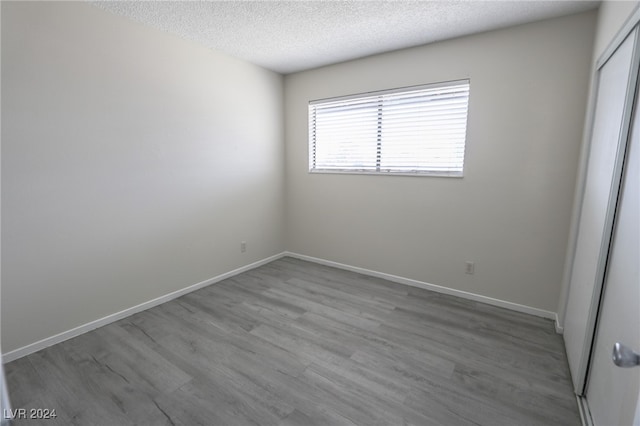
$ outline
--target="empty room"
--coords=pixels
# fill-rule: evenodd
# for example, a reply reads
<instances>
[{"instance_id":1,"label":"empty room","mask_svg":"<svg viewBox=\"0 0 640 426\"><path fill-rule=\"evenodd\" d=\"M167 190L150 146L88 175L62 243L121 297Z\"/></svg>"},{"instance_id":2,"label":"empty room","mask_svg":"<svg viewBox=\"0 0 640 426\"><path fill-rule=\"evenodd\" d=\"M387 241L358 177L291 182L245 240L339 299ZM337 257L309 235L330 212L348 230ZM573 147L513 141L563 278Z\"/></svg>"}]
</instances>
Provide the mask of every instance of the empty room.
<instances>
[{"instance_id":1,"label":"empty room","mask_svg":"<svg viewBox=\"0 0 640 426\"><path fill-rule=\"evenodd\" d=\"M1 196L0 375L1 425L529 425L640 426L639 129L640 5L635 1L0 1Z\"/></svg>"}]
</instances>

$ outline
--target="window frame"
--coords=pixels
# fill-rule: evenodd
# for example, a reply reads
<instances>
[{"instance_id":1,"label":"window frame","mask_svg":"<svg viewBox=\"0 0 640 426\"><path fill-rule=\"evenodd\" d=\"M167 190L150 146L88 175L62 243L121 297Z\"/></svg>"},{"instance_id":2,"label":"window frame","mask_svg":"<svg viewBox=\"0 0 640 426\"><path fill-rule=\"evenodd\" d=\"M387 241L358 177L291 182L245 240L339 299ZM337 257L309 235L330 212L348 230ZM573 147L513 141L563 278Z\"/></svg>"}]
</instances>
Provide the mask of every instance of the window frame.
<instances>
[{"instance_id":1,"label":"window frame","mask_svg":"<svg viewBox=\"0 0 640 426\"><path fill-rule=\"evenodd\" d=\"M464 168L466 161L468 134L469 110L471 95L471 78L466 78L454 80L395 88L340 96L316 99L308 102L308 174L340 174L402 176L447 177L460 178L464 177ZM403 171L382 169L377 165L377 170L349 168L345 169L335 168L315 168L315 130L312 109L313 105L320 105L335 102L342 102L351 100L385 96L396 94L400 95L414 91L456 86L467 84L467 95L466 112L464 128L464 138L462 146L463 151L461 159L461 171L433 170L419 170ZM380 145L380 130L379 124L377 136L378 146ZM379 164L380 156L375 163ZM379 118L379 123L384 120Z\"/></svg>"}]
</instances>

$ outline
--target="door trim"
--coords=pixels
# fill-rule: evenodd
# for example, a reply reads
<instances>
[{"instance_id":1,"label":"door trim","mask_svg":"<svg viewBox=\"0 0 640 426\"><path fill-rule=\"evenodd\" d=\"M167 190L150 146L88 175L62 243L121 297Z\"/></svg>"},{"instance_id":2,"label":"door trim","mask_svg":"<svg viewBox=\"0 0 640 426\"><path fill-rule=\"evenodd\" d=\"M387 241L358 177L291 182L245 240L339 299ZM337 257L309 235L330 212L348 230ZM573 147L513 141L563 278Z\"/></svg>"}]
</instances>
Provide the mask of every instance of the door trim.
<instances>
[{"instance_id":1,"label":"door trim","mask_svg":"<svg viewBox=\"0 0 640 426\"><path fill-rule=\"evenodd\" d=\"M589 409L588 404L586 397L577 395L576 396L578 406L578 410L580 415L581 421L582 426L595 426Z\"/></svg>"},{"instance_id":2,"label":"door trim","mask_svg":"<svg viewBox=\"0 0 640 426\"><path fill-rule=\"evenodd\" d=\"M611 240L608 250L603 279L600 291L599 303L597 307L596 319L586 375L585 391L583 395L577 395L578 406L582 424L584 426L594 426L595 423L592 416L588 398L590 394L589 387L591 383L594 359L597 344L599 336L605 300L609 290L608 289L608 278L611 272L612 252L614 243L615 233L621 231L620 229L616 230L619 226L620 216L620 204L622 201L625 182L631 177L625 175L630 164L629 151L631 148L632 143L638 143L637 139L632 139L634 132L640 132L638 128L640 122L639 118L640 114L640 78L636 85L634 95L634 102L632 112L632 122L629 127L628 136L625 143L621 144L624 151L623 156L623 166L619 182L614 212L614 220L612 226ZM635 406L633 424L640 426L640 394L638 394L638 398ZM640 73L640 64L633 70L636 74ZM611 309L613 305L609 305L606 309ZM640 34L640 24L637 33Z\"/></svg>"},{"instance_id":3,"label":"door trim","mask_svg":"<svg viewBox=\"0 0 640 426\"><path fill-rule=\"evenodd\" d=\"M603 52L596 61L596 70L599 70L604 65L626 38L640 22L640 5L638 5L628 18Z\"/></svg>"},{"instance_id":4,"label":"door trim","mask_svg":"<svg viewBox=\"0 0 640 426\"><path fill-rule=\"evenodd\" d=\"M567 306L570 298L570 288L578 238L578 231L586 187L589 159L594 125L598 91L600 83L601 69L615 53L623 42L637 29L633 42L631 65L632 71L628 83L626 101L624 106L621 131L617 144L611 184L608 197L598 260L593 283L593 290L586 323L584 337L574 388L575 393L580 397L585 394L600 305L603 293L603 288L620 185L625 154L627 149L631 122L640 66L640 5L638 5L600 56L596 62L594 79L588 107L585 141L580 161L578 180L570 233L571 240L567 256L564 280L564 308L562 314L562 326L566 321Z\"/></svg>"},{"instance_id":5,"label":"door trim","mask_svg":"<svg viewBox=\"0 0 640 426\"><path fill-rule=\"evenodd\" d=\"M597 324L604 292L604 282L608 265L616 212L618 205L625 156L629 145L630 129L633 116L638 80L638 71L640 67L640 26L638 22L630 28L629 33L623 37L616 37L617 45L610 51L610 55L603 60L598 68L598 73L621 44L635 31L632 51L631 72L626 92L626 100L623 112L621 131L616 150L616 154L604 223L599 257L595 276L593 293L587 321L584 346L577 382L580 386L576 390L579 395L584 395L587 387L589 370L594 347Z\"/></svg>"}]
</instances>

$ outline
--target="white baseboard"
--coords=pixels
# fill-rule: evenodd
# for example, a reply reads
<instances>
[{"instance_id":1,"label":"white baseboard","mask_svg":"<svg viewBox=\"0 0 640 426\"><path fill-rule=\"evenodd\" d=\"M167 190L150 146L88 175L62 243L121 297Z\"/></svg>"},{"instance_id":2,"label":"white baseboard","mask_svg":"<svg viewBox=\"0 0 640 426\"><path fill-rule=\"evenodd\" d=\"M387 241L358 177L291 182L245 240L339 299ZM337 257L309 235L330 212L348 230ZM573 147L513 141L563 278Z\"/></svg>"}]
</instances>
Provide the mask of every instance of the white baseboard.
<instances>
[{"instance_id":1,"label":"white baseboard","mask_svg":"<svg viewBox=\"0 0 640 426\"><path fill-rule=\"evenodd\" d=\"M121 311L93 321L36 342L20 348L13 350L2 355L2 359L3 363L7 363L53 345L57 344L95 329L109 324L137 313L151 308L215 283L271 262L284 256L284 252L276 255L260 260L217 276L170 293Z\"/></svg>"},{"instance_id":2,"label":"white baseboard","mask_svg":"<svg viewBox=\"0 0 640 426\"><path fill-rule=\"evenodd\" d=\"M560 322L559 319L558 315L556 313L555 318L555 329L556 333L562 335L564 330L563 327Z\"/></svg>"},{"instance_id":3,"label":"white baseboard","mask_svg":"<svg viewBox=\"0 0 640 426\"><path fill-rule=\"evenodd\" d=\"M556 320L557 325L557 316L555 312L548 311L528 306L502 300L464 291L441 286L377 271L362 268L331 261L291 252L285 252L283 255L333 267L384 279L394 282L454 296L487 304L511 310L549 319Z\"/></svg>"},{"instance_id":4,"label":"white baseboard","mask_svg":"<svg viewBox=\"0 0 640 426\"><path fill-rule=\"evenodd\" d=\"M385 273L291 252L282 252L282 253L266 258L179 290L85 324L6 353L2 355L3 364L12 361L69 339L169 301L191 292L287 256L320 264L384 279L394 282L458 297L541 317L555 320L556 332L561 334L563 330L558 323L557 313L532 307L437 285Z\"/></svg>"}]
</instances>

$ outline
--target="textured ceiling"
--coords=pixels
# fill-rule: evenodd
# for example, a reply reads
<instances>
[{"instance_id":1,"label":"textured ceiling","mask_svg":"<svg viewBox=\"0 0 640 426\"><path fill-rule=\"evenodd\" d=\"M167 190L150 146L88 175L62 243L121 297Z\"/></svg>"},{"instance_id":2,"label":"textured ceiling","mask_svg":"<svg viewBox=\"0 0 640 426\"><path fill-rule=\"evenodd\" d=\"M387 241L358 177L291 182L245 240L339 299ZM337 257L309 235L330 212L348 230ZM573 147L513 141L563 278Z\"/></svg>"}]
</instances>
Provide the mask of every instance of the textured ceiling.
<instances>
[{"instance_id":1,"label":"textured ceiling","mask_svg":"<svg viewBox=\"0 0 640 426\"><path fill-rule=\"evenodd\" d=\"M119 1L91 2L96 6L199 43L211 48L284 74L398 49L415 46L441 40L558 16L566 15L596 8L600 2L588 1L399 1Z\"/></svg>"}]
</instances>

